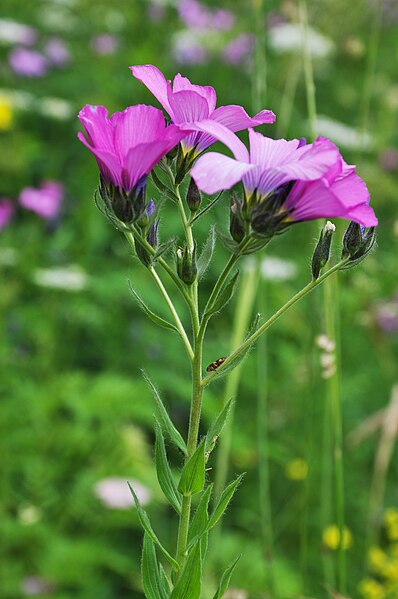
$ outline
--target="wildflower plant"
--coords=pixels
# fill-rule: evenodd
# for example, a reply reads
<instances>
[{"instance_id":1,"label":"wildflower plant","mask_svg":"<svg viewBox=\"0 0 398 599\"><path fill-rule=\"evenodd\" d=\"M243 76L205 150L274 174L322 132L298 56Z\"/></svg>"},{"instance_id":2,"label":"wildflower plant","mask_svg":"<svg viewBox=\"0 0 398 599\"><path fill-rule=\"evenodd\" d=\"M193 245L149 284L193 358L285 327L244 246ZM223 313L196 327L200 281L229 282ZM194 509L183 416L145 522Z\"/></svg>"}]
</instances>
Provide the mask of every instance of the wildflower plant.
<instances>
[{"instance_id":1,"label":"wildflower plant","mask_svg":"<svg viewBox=\"0 0 398 599\"><path fill-rule=\"evenodd\" d=\"M212 87L195 85L178 73L172 85L155 66L131 66L134 76L145 84L166 111L167 121L158 108L142 105L131 106L109 117L103 106L85 106L78 115L86 134L79 133L79 138L95 156L100 172L100 182L96 199L97 205L121 233L160 291L170 313L169 321L155 313L132 288L133 294L148 317L157 325L175 332L179 335L191 368L192 394L187 435L177 429L152 382L146 377L157 405L155 457L158 480L165 497L176 513L178 528L176 547L172 550L154 529L132 484L130 488L144 532L142 559L142 583L147 599L200 599L202 575L210 531L217 525L242 481L243 473L228 484L209 508L214 487L206 474L212 460L212 454L229 414L231 402L226 405L203 437L199 437L202 403L206 388L238 365L259 337L287 310L332 274L355 265L367 255L374 244L377 220L370 205L366 185L355 172L355 167L346 164L336 146L328 139L318 138L312 144L302 140L274 140L253 130L255 126L274 123L273 111L263 110L251 118L241 106L216 107L216 92ZM274 237L302 221L336 217L351 221L343 239L341 259L327 269L335 228L329 221L323 226L312 258L310 282L264 323L257 317L242 343L227 356L216 356L208 366L201 362L208 324L233 297L239 275L236 266L242 256L262 251ZM228 249L229 257L209 296L202 298L201 278L210 266L219 241ZM169 201L175 210L175 230L179 240L162 238L161 207ZM223 205L229 233L218 232L210 223L210 210L217 203ZM176 446L181 454L181 471L176 479L168 462L166 441ZM199 219L209 219L211 233L200 252L195 235L195 225ZM227 589L238 557L222 575L213 599L220 599ZM185 322L169 289L172 285L175 293L183 299L189 310L190 322ZM232 152L233 157L208 150L215 141L220 141ZM250 152L234 132L249 129ZM157 197L148 198L146 191L149 176L159 191ZM184 198L181 189L185 179L187 191ZM228 201L224 190L232 190ZM217 195L209 200L202 194Z\"/></svg>"}]
</instances>

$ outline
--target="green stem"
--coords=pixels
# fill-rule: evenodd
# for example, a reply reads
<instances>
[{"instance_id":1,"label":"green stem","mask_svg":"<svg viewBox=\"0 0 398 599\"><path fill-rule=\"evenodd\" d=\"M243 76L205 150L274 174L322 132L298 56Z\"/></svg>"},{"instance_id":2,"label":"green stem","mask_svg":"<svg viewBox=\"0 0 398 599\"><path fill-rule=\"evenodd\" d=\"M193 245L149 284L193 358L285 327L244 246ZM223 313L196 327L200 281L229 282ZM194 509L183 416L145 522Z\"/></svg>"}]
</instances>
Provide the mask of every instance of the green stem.
<instances>
[{"instance_id":1,"label":"green stem","mask_svg":"<svg viewBox=\"0 0 398 599\"><path fill-rule=\"evenodd\" d=\"M172 301L169 296L161 280L154 267L150 266L148 269L151 275L156 283L164 298L174 319L181 338L183 342L188 355L191 361L192 361L194 357L194 353L187 335Z\"/></svg>"},{"instance_id":2,"label":"green stem","mask_svg":"<svg viewBox=\"0 0 398 599\"><path fill-rule=\"evenodd\" d=\"M306 0L300 0L299 5L299 10L303 44L302 48L303 54L303 61L305 80L307 104L307 108L309 117L311 135L312 139L315 139L317 135L317 117L315 87L313 71L312 59L309 45L308 24L308 16Z\"/></svg>"},{"instance_id":3,"label":"green stem","mask_svg":"<svg viewBox=\"0 0 398 599\"><path fill-rule=\"evenodd\" d=\"M220 371L227 366L254 343L276 320L298 301L315 288L332 274L340 269L349 262L349 257L340 261L317 279L310 282L284 305L255 332L249 337L235 350L229 356L219 367L216 371L212 372L203 379L202 384L204 386L208 385L214 378L218 376Z\"/></svg>"}]
</instances>

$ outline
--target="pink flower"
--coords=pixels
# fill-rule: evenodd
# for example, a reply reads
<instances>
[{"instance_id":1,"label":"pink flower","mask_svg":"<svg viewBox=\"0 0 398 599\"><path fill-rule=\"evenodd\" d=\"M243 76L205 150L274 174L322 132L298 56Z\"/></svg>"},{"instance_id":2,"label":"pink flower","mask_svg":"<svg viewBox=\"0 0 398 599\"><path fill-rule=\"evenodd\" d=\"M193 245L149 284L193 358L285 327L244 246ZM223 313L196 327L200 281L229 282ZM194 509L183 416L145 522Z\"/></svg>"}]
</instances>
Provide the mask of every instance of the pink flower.
<instances>
[{"instance_id":1,"label":"pink flower","mask_svg":"<svg viewBox=\"0 0 398 599\"><path fill-rule=\"evenodd\" d=\"M13 205L9 199L1 196L0 201L0 230L6 227L10 221L14 213L14 209Z\"/></svg>"},{"instance_id":2,"label":"pink flower","mask_svg":"<svg viewBox=\"0 0 398 599\"><path fill-rule=\"evenodd\" d=\"M231 64L235 65L241 63L250 56L253 50L254 44L254 39L252 35L244 33L237 37L227 44L223 50L222 55L224 60L227 64Z\"/></svg>"},{"instance_id":3,"label":"pink flower","mask_svg":"<svg viewBox=\"0 0 398 599\"><path fill-rule=\"evenodd\" d=\"M153 94L169 115L173 123L177 125L187 125L187 131L191 123L197 123L209 119L213 122L220 123L234 132L266 123L272 123L276 120L274 113L269 110L263 110L253 117L249 116L241 106L233 105L223 106L216 108L216 93L213 87L194 85L186 78L177 73L171 86L171 80L166 80L163 74L154 65L130 66L135 78L141 81ZM182 142L185 152L192 150L199 153L215 142L215 137L197 128L196 132L187 135Z\"/></svg>"},{"instance_id":4,"label":"pink flower","mask_svg":"<svg viewBox=\"0 0 398 599\"><path fill-rule=\"evenodd\" d=\"M144 176L148 174L157 162L179 143L185 133L174 125L166 126L165 120L161 111L151 106L139 105L126 108L123 112L116 112L109 119L107 109L102 106L96 106L86 105L80 112L78 116L86 132L87 140L80 131L77 136L82 142L95 156L102 175L106 183L110 183L128 193L132 191Z\"/></svg>"},{"instance_id":5,"label":"pink flower","mask_svg":"<svg viewBox=\"0 0 398 599\"><path fill-rule=\"evenodd\" d=\"M94 487L95 496L96 495L106 507L118 509L129 509L134 507L134 502L127 483L127 477L126 479L119 477L112 477L101 480ZM141 505L145 505L150 501L151 495L150 491L142 483L135 481L129 481L136 494Z\"/></svg>"},{"instance_id":6,"label":"pink flower","mask_svg":"<svg viewBox=\"0 0 398 599\"><path fill-rule=\"evenodd\" d=\"M19 197L19 203L25 208L34 212L45 219L54 219L59 213L64 194L64 189L63 185L55 181L46 181L38 188L28 187L22 190Z\"/></svg>"},{"instance_id":7,"label":"pink flower","mask_svg":"<svg viewBox=\"0 0 398 599\"><path fill-rule=\"evenodd\" d=\"M250 211L252 229L257 233L266 234L269 229L277 225L285 226L288 222L337 217L348 219L366 227L378 225L373 209L369 205L369 194L365 184L355 172L355 167L347 165L343 160L336 146L326 138L319 138L312 144L305 144L304 140L273 140L249 129L250 154L240 139L225 127L212 121L208 120L190 127L214 136L230 148L235 158L212 152L200 157L192 169L191 174L200 189L205 192L211 194L230 188L241 180L245 191L246 209Z\"/></svg>"},{"instance_id":8,"label":"pink flower","mask_svg":"<svg viewBox=\"0 0 398 599\"><path fill-rule=\"evenodd\" d=\"M12 69L17 74L32 77L39 77L44 75L48 72L49 63L48 59L42 54L36 51L20 47L17 47L10 52L9 59L9 63Z\"/></svg>"}]
</instances>

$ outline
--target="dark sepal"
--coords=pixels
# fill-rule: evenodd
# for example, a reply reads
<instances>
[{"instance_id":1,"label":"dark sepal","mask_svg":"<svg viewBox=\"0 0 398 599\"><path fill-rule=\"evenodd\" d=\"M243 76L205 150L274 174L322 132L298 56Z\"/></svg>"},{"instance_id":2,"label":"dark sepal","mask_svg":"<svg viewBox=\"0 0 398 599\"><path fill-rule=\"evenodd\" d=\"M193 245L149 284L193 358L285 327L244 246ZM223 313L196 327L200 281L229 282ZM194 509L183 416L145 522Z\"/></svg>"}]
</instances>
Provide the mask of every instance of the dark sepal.
<instances>
[{"instance_id":1,"label":"dark sepal","mask_svg":"<svg viewBox=\"0 0 398 599\"><path fill-rule=\"evenodd\" d=\"M317 279L319 277L321 269L325 266L329 259L330 255L331 241L334 230L335 232L335 227L332 223L328 221L321 231L319 239L313 254L311 268L313 279Z\"/></svg>"}]
</instances>

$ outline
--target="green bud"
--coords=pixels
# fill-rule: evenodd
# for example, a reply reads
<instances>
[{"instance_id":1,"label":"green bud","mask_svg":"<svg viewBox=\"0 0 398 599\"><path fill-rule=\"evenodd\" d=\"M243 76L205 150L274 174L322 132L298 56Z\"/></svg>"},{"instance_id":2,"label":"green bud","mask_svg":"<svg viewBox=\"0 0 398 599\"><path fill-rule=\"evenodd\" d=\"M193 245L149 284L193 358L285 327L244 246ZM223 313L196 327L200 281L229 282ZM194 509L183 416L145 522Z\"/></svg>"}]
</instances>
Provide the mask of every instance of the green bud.
<instances>
[{"instance_id":1,"label":"green bud","mask_svg":"<svg viewBox=\"0 0 398 599\"><path fill-rule=\"evenodd\" d=\"M202 200L200 191L193 178L191 178L186 197L186 201L189 208L192 212L196 212L200 207Z\"/></svg>"},{"instance_id":2,"label":"green bud","mask_svg":"<svg viewBox=\"0 0 398 599\"><path fill-rule=\"evenodd\" d=\"M197 277L196 250L196 246L195 244L193 251L186 246L177 249L176 260L177 258L177 273L179 277L182 281L188 285L192 285Z\"/></svg>"},{"instance_id":3,"label":"green bud","mask_svg":"<svg viewBox=\"0 0 398 599\"><path fill-rule=\"evenodd\" d=\"M327 221L326 225L322 228L319 240L313 254L311 267L313 279L317 279L319 277L321 269L325 266L329 259L330 255L331 242L332 236L336 228L334 224L329 221Z\"/></svg>"},{"instance_id":4,"label":"green bud","mask_svg":"<svg viewBox=\"0 0 398 599\"><path fill-rule=\"evenodd\" d=\"M229 228L231 237L235 242L240 243L243 239L245 235L245 225L239 201L237 197L233 196L231 199L230 208L230 224Z\"/></svg>"},{"instance_id":5,"label":"green bud","mask_svg":"<svg viewBox=\"0 0 398 599\"><path fill-rule=\"evenodd\" d=\"M351 221L345 232L343 239L343 243L342 258L350 257L350 262L347 267L352 266L365 258L375 244L376 238L375 227L371 227L367 229L354 222Z\"/></svg>"}]
</instances>

